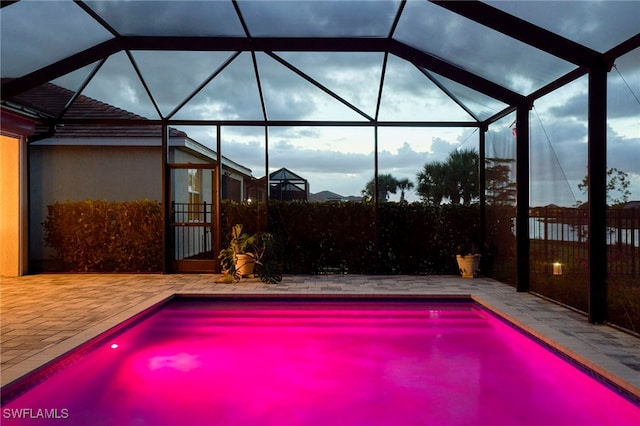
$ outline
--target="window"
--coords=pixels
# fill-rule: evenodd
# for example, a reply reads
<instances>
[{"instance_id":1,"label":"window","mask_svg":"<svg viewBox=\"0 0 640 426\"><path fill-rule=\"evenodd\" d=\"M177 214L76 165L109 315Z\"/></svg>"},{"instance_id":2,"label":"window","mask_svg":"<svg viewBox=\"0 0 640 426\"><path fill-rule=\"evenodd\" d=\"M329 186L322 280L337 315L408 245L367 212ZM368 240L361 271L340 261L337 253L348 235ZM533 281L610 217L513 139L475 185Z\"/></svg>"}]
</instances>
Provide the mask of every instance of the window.
<instances>
[{"instance_id":1,"label":"window","mask_svg":"<svg viewBox=\"0 0 640 426\"><path fill-rule=\"evenodd\" d=\"M191 221L202 221L201 191L202 174L200 169L188 169L188 193L189 197L188 218Z\"/></svg>"},{"instance_id":2,"label":"window","mask_svg":"<svg viewBox=\"0 0 640 426\"><path fill-rule=\"evenodd\" d=\"M238 202L242 202L241 181L235 179L227 174L222 176L222 198L232 200Z\"/></svg>"}]
</instances>

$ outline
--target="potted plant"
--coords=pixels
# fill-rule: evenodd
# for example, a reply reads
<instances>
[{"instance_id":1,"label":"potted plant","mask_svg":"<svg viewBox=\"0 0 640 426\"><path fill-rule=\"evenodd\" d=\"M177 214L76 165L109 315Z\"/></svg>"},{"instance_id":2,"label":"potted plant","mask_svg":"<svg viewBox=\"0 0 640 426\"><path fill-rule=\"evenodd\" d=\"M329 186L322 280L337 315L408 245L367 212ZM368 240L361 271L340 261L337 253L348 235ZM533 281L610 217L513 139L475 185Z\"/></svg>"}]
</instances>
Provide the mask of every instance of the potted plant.
<instances>
[{"instance_id":1,"label":"potted plant","mask_svg":"<svg viewBox=\"0 0 640 426\"><path fill-rule=\"evenodd\" d=\"M235 224L232 229L230 242L228 247L221 250L218 257L220 261L224 275L221 280L226 282L239 281L242 277L255 275L255 272L264 283L276 283L281 281L282 277L281 266L278 261L275 249L275 238L273 234L262 232L254 234L250 234L243 232L243 224Z\"/></svg>"},{"instance_id":2,"label":"potted plant","mask_svg":"<svg viewBox=\"0 0 640 426\"><path fill-rule=\"evenodd\" d=\"M459 270L463 278L476 278L479 269L481 257L480 251L477 244L470 240L467 240L466 242L457 246L457 251L456 258Z\"/></svg>"}]
</instances>

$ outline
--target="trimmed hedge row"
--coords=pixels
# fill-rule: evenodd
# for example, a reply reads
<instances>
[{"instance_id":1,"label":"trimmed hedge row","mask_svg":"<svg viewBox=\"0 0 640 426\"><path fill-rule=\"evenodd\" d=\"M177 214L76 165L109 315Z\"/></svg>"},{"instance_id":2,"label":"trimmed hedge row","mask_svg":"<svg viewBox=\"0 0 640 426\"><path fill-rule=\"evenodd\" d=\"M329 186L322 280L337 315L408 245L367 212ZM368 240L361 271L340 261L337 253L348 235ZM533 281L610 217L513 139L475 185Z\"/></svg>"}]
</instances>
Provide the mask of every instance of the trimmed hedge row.
<instances>
[{"instance_id":1,"label":"trimmed hedge row","mask_svg":"<svg viewBox=\"0 0 640 426\"><path fill-rule=\"evenodd\" d=\"M162 210L159 203L146 200L127 202L118 202L86 200L87 201L58 203L48 206L48 216L43 224L45 244L56 250L56 260L61 262L65 272L161 272L163 251L162 242Z\"/></svg>"},{"instance_id":2,"label":"trimmed hedge row","mask_svg":"<svg viewBox=\"0 0 640 426\"><path fill-rule=\"evenodd\" d=\"M420 203L405 204L391 203L380 203L377 213L373 204L349 202L310 203L297 201L283 202L271 201L268 207L263 203L248 205L226 202L222 204L222 217L223 247L227 242L231 227L241 222L249 233L267 229L278 237L285 273L300 274L330 272L346 272L362 274L458 274L455 258L457 245L478 234L479 211L477 206L456 206L452 205L430 206Z\"/></svg>"},{"instance_id":3,"label":"trimmed hedge row","mask_svg":"<svg viewBox=\"0 0 640 426\"><path fill-rule=\"evenodd\" d=\"M455 260L456 246L478 233L478 206L467 206L384 203L376 210L374 204L345 202L312 203L295 201L245 204L224 201L221 213L222 246L227 246L231 228L238 223L243 224L246 232L268 231L275 234L285 273L296 274L339 272L362 274L454 274L458 272ZM162 270L162 210L160 204L150 201L120 202L88 201L59 203L49 206L49 213L44 224L46 244L55 249L57 260L61 262L65 271L74 272L156 272Z\"/></svg>"}]
</instances>

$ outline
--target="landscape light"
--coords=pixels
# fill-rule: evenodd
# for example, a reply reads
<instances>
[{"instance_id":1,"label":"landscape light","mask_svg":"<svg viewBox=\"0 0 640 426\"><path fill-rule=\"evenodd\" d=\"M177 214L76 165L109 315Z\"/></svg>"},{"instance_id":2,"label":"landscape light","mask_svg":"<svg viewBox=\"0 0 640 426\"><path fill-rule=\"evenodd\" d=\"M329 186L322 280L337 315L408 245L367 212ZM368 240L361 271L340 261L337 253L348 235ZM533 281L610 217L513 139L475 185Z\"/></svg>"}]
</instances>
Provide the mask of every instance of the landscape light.
<instances>
[{"instance_id":1,"label":"landscape light","mask_svg":"<svg viewBox=\"0 0 640 426\"><path fill-rule=\"evenodd\" d=\"M556 262L554 263L553 264L553 275L556 276L562 275L562 265L560 262Z\"/></svg>"}]
</instances>

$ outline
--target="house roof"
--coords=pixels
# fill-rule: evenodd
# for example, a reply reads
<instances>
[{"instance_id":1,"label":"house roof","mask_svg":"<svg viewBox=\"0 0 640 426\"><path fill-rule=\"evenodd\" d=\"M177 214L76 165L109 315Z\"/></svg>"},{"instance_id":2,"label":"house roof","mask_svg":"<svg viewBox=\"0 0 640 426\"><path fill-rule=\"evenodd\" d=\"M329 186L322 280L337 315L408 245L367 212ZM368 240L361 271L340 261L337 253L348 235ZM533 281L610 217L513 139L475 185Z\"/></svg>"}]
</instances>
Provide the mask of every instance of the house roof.
<instances>
[{"instance_id":1,"label":"house roof","mask_svg":"<svg viewBox=\"0 0 640 426\"><path fill-rule=\"evenodd\" d=\"M48 117L55 117L63 115L70 119L97 118L118 120L137 119L145 119L133 113L83 95L78 95L74 102L66 109L69 102L75 95L72 91L51 83L46 83L11 98L10 105L15 110L28 110L40 117L42 122L46 123ZM130 145L139 145L141 141L148 140L144 145L160 145L162 127L157 125L116 125L108 124L69 124L54 126L51 130L46 124L36 125L36 134L30 140L46 139L53 141L74 141L73 145L91 145L93 141L98 140L102 144L125 146ZM192 152L210 160L215 160L216 156L214 151L191 138L183 131L169 127L170 144ZM252 170L223 156L223 164L228 167L244 175L251 176Z\"/></svg>"},{"instance_id":2,"label":"house roof","mask_svg":"<svg viewBox=\"0 0 640 426\"><path fill-rule=\"evenodd\" d=\"M42 123L36 130L49 137L68 138L123 138L128 139L144 137L150 137L157 138L161 136L161 127L157 125L139 125L135 126L106 124L66 124L62 126L55 126L53 134L47 124L50 120L63 116L67 119L76 120L92 119L123 120L145 120L144 118L136 114L81 94L77 95L72 91L52 83L46 83L8 99L9 106L22 111L28 110L38 115ZM170 137L187 137L186 133L170 127Z\"/></svg>"},{"instance_id":3,"label":"house roof","mask_svg":"<svg viewBox=\"0 0 640 426\"><path fill-rule=\"evenodd\" d=\"M640 200L633 200L635 201L631 201L624 203L621 207L624 209L636 209L640 208Z\"/></svg>"},{"instance_id":4,"label":"house roof","mask_svg":"<svg viewBox=\"0 0 640 426\"><path fill-rule=\"evenodd\" d=\"M269 174L270 182L288 182L303 183L308 181L300 176L294 173L286 168L281 168Z\"/></svg>"}]
</instances>

